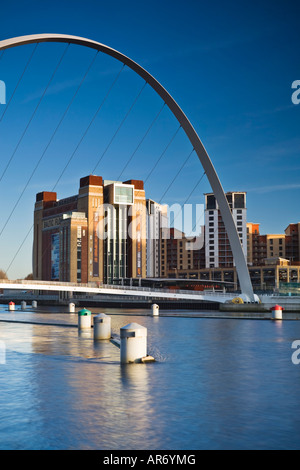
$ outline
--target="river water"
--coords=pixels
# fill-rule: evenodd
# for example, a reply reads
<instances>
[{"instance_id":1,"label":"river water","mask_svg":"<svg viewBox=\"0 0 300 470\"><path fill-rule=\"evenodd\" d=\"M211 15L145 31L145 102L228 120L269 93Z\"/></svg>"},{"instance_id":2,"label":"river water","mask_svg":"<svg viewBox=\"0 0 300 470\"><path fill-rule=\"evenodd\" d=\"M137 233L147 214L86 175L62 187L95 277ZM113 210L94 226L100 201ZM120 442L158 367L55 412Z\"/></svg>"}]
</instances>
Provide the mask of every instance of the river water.
<instances>
[{"instance_id":1,"label":"river water","mask_svg":"<svg viewBox=\"0 0 300 470\"><path fill-rule=\"evenodd\" d=\"M95 343L91 331L80 334L77 328L77 315L71 315L54 308L32 311L8 313L4 305L0 311L0 449L76 449L131 450L266 449L300 449L300 365L293 365L292 358L292 342L300 338L300 321L274 322L267 320L196 318L194 312L184 312L189 317L169 315L154 317L144 314L150 312L101 309L104 313L111 314L113 335L119 336L120 327L135 321L148 329L148 353L157 359L154 363L120 365L120 350L109 341Z\"/></svg>"}]
</instances>

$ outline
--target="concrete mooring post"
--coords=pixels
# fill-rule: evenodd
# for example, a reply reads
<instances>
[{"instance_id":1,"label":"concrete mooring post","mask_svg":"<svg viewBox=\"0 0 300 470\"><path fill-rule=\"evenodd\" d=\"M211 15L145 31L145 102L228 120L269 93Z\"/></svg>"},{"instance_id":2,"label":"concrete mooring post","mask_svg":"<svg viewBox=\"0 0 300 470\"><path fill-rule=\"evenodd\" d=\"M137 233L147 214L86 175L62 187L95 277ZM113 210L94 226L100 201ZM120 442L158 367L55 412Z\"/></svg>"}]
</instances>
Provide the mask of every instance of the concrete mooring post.
<instances>
[{"instance_id":1,"label":"concrete mooring post","mask_svg":"<svg viewBox=\"0 0 300 470\"><path fill-rule=\"evenodd\" d=\"M107 340L111 339L111 317L108 316L103 313L100 314L94 317L94 340Z\"/></svg>"},{"instance_id":2,"label":"concrete mooring post","mask_svg":"<svg viewBox=\"0 0 300 470\"><path fill-rule=\"evenodd\" d=\"M78 312L78 328L79 330L84 329L90 329L91 327L91 311L88 310L84 308Z\"/></svg>"},{"instance_id":3,"label":"concrete mooring post","mask_svg":"<svg viewBox=\"0 0 300 470\"><path fill-rule=\"evenodd\" d=\"M75 313L75 304L73 303L69 303L68 307L69 309L69 313Z\"/></svg>"},{"instance_id":4,"label":"concrete mooring post","mask_svg":"<svg viewBox=\"0 0 300 470\"><path fill-rule=\"evenodd\" d=\"M120 329L120 360L122 364L128 363L141 362L143 357L144 359L147 355L147 328L144 327L136 323L130 323Z\"/></svg>"},{"instance_id":5,"label":"concrete mooring post","mask_svg":"<svg viewBox=\"0 0 300 470\"><path fill-rule=\"evenodd\" d=\"M282 320L283 318L283 307L279 306L280 305L276 305L270 309L272 313L271 315L271 319L275 321Z\"/></svg>"},{"instance_id":6,"label":"concrete mooring post","mask_svg":"<svg viewBox=\"0 0 300 470\"><path fill-rule=\"evenodd\" d=\"M154 316L158 316L159 314L159 306L157 304L153 304L152 307L152 315Z\"/></svg>"},{"instance_id":7,"label":"concrete mooring post","mask_svg":"<svg viewBox=\"0 0 300 470\"><path fill-rule=\"evenodd\" d=\"M11 301L12 302L9 302L8 306L8 310L11 311L15 311L15 303Z\"/></svg>"}]
</instances>

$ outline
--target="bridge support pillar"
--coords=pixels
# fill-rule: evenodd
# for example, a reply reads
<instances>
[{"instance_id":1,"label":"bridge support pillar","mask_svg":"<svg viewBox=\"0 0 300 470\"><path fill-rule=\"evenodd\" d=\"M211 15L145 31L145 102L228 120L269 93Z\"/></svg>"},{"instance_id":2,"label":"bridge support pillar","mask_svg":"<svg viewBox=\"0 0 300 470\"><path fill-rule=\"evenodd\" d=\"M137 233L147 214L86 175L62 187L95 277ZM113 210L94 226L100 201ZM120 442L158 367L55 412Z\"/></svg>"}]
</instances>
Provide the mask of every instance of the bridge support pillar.
<instances>
[{"instance_id":1,"label":"bridge support pillar","mask_svg":"<svg viewBox=\"0 0 300 470\"><path fill-rule=\"evenodd\" d=\"M73 298L73 292L71 291L59 291L59 300L60 302L64 302L68 301Z\"/></svg>"}]
</instances>

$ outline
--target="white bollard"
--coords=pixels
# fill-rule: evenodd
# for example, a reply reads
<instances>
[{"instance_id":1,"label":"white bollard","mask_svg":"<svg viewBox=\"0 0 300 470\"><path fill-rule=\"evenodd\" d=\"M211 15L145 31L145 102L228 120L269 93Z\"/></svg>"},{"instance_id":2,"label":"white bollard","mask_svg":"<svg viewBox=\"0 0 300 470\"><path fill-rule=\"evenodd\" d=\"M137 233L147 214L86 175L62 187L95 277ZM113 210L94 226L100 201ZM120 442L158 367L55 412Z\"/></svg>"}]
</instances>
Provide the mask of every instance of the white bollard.
<instances>
[{"instance_id":1,"label":"white bollard","mask_svg":"<svg viewBox=\"0 0 300 470\"><path fill-rule=\"evenodd\" d=\"M69 303L69 313L75 313L75 304L73 303Z\"/></svg>"},{"instance_id":2,"label":"white bollard","mask_svg":"<svg viewBox=\"0 0 300 470\"><path fill-rule=\"evenodd\" d=\"M159 314L159 306L157 304L153 304L152 307L152 315L154 316L158 316Z\"/></svg>"},{"instance_id":3,"label":"white bollard","mask_svg":"<svg viewBox=\"0 0 300 470\"><path fill-rule=\"evenodd\" d=\"M88 310L84 308L78 312L78 329L86 329L91 328L91 312Z\"/></svg>"},{"instance_id":4,"label":"white bollard","mask_svg":"<svg viewBox=\"0 0 300 470\"><path fill-rule=\"evenodd\" d=\"M26 310L26 303L27 302L23 301L21 303L21 310Z\"/></svg>"},{"instance_id":5,"label":"white bollard","mask_svg":"<svg viewBox=\"0 0 300 470\"><path fill-rule=\"evenodd\" d=\"M94 317L94 339L97 340L102 340L111 339L111 317L108 316L102 313Z\"/></svg>"},{"instance_id":6,"label":"white bollard","mask_svg":"<svg viewBox=\"0 0 300 470\"><path fill-rule=\"evenodd\" d=\"M37 308L37 301L32 301L32 308Z\"/></svg>"},{"instance_id":7,"label":"white bollard","mask_svg":"<svg viewBox=\"0 0 300 470\"><path fill-rule=\"evenodd\" d=\"M15 303L14 302L10 302L8 305L9 312L10 311L15 311Z\"/></svg>"},{"instance_id":8,"label":"white bollard","mask_svg":"<svg viewBox=\"0 0 300 470\"><path fill-rule=\"evenodd\" d=\"M283 310L284 310L281 306L277 305L271 308L272 314L272 320L282 320L283 318Z\"/></svg>"},{"instance_id":9,"label":"white bollard","mask_svg":"<svg viewBox=\"0 0 300 470\"><path fill-rule=\"evenodd\" d=\"M120 329L120 357L121 363L126 364L124 363L140 362L142 358L147 357L147 328L144 327L136 323L130 323Z\"/></svg>"}]
</instances>

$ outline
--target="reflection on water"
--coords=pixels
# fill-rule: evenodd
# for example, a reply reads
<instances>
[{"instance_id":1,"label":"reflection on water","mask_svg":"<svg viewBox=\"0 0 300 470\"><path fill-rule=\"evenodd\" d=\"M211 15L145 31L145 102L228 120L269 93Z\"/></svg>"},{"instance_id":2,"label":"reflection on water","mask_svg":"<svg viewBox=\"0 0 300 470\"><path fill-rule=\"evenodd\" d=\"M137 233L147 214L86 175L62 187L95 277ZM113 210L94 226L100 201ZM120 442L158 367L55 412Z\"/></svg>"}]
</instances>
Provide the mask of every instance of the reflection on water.
<instances>
[{"instance_id":1,"label":"reflection on water","mask_svg":"<svg viewBox=\"0 0 300 470\"><path fill-rule=\"evenodd\" d=\"M300 368L291 363L291 343L300 337L300 323L291 321L276 323L269 321L158 317L130 315L119 315L115 309L112 316L112 331L117 335L121 327L133 321L148 328L148 353L156 358L156 363L120 365L118 348L109 341L94 342L92 331L78 333L76 315L43 314L44 322L58 321L75 327L9 323L0 323L0 339L6 346L6 364L0 364L0 448L5 449L168 449L178 450L248 448L300 448Z\"/></svg>"}]
</instances>

